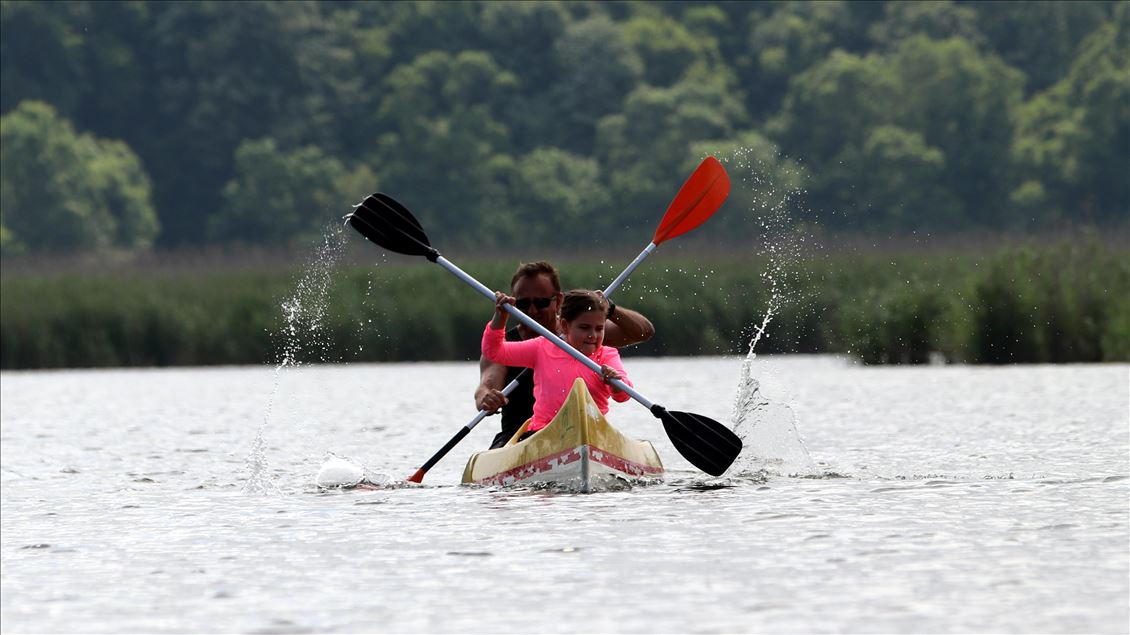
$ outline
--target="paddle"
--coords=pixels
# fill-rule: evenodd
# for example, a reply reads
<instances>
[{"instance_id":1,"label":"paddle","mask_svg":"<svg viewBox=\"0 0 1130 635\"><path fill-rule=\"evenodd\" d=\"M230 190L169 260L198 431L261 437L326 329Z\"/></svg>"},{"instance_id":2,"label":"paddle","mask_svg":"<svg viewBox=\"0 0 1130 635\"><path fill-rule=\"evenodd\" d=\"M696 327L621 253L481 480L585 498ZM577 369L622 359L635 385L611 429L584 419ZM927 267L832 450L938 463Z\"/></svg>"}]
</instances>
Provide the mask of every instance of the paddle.
<instances>
[{"instance_id":1,"label":"paddle","mask_svg":"<svg viewBox=\"0 0 1130 635\"><path fill-rule=\"evenodd\" d=\"M651 242L609 286L614 289L618 287L658 245L670 239L689 232L703 223L719 208L726 199L730 191L730 180L721 163L712 155L704 159L676 194L655 233Z\"/></svg>"},{"instance_id":2,"label":"paddle","mask_svg":"<svg viewBox=\"0 0 1130 635\"><path fill-rule=\"evenodd\" d=\"M730 188L729 178L719 161L712 156L705 159L683 185L669 206L655 233L652 241L602 293L608 298L660 243L688 232L700 225L712 216L727 198ZM473 419L466 424L438 451L407 480L419 484L427 472L466 436L479 423L489 414L487 410L480 410ZM509 396L518 385L520 378L531 370L525 369L502 389L503 397Z\"/></svg>"},{"instance_id":3,"label":"paddle","mask_svg":"<svg viewBox=\"0 0 1130 635\"><path fill-rule=\"evenodd\" d=\"M480 422L490 413L484 409L478 412L474 418L463 427L438 451L421 467L411 476L406 480L420 484L425 474L429 470L453 448ZM503 395L507 396L518 386L520 378L530 369L525 369L502 389Z\"/></svg>"},{"instance_id":4,"label":"paddle","mask_svg":"<svg viewBox=\"0 0 1130 635\"><path fill-rule=\"evenodd\" d=\"M391 251L407 255L423 256L444 268L483 295L493 303L496 299L493 292L440 254L430 243L420 224L405 207L384 193L376 193L364 199L348 217L349 224L369 240ZM648 399L630 386L618 380L611 380L611 384L626 393L646 408L661 421L676 450L691 463L708 474L719 476L730 466L740 452L742 445L737 435L720 423L704 416L688 412L670 411ZM601 367L512 305L508 304L503 308L525 325L549 340L597 374L601 373Z\"/></svg>"}]
</instances>

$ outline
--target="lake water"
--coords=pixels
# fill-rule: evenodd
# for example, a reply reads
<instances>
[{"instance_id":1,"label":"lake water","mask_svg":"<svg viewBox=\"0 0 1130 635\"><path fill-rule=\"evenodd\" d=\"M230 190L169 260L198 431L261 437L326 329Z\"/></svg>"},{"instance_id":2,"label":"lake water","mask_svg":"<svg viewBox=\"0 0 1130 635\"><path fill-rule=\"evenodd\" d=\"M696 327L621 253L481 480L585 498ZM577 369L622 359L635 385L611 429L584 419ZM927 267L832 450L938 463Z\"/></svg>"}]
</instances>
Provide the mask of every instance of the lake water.
<instances>
[{"instance_id":1,"label":"lake water","mask_svg":"<svg viewBox=\"0 0 1130 635\"><path fill-rule=\"evenodd\" d=\"M1074 366L869 368L830 356L757 359L751 370L761 389L740 430L748 444L731 474L715 480L695 471L674 451L658 422L636 403L614 404L609 416L624 433L653 440L669 471L665 483L594 495L465 487L457 484L468 454L489 444L498 418L487 419L416 487L401 482L471 418L475 363L2 373L2 628L4 632L745 632L1126 633L1130 627L1130 366ZM743 363L741 358L643 359L628 357L625 362L641 392L660 404L729 422ZM331 453L364 467L376 490L320 490L313 480ZM266 493L247 491L252 476Z\"/></svg>"}]
</instances>

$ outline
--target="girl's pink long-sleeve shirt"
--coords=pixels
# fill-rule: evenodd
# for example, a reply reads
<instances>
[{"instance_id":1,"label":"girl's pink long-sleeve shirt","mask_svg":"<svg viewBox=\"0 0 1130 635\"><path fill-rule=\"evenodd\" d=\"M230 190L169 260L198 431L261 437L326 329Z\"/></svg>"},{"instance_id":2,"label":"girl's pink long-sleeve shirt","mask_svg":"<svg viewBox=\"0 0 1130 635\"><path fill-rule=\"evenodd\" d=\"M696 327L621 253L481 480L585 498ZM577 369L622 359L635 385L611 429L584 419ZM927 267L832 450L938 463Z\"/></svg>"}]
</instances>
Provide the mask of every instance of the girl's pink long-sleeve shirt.
<instances>
[{"instance_id":1,"label":"girl's pink long-sleeve shirt","mask_svg":"<svg viewBox=\"0 0 1130 635\"><path fill-rule=\"evenodd\" d=\"M602 414L608 412L608 397L620 402L626 401L631 397L622 391L614 391L612 386L603 382L601 377L544 337L539 336L532 339L516 342L504 341L504 329L492 329L489 321L483 333L481 348L483 356L493 362L509 366L531 367L534 373L534 403L532 421L526 430L535 431L545 427L560 409L568 395L576 378L584 379L589 392ZM600 365L609 365L619 373L623 382L631 386L617 349L609 346L602 346L589 358Z\"/></svg>"}]
</instances>

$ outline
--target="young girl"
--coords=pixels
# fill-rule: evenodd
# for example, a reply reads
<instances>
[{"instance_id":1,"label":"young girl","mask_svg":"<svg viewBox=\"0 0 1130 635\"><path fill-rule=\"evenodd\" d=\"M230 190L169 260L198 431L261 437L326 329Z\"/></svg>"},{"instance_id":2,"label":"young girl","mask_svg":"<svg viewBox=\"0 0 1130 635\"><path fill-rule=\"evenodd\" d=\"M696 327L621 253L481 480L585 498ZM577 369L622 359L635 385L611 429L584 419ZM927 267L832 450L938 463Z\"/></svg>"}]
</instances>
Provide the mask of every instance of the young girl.
<instances>
[{"instance_id":1,"label":"young girl","mask_svg":"<svg viewBox=\"0 0 1130 635\"><path fill-rule=\"evenodd\" d=\"M601 413L608 413L608 397L620 402L629 400L628 394L607 383L616 378L631 386L617 349L603 345L604 329L608 305L601 295L589 290L572 290L563 295L557 322L559 334L566 342L601 366L603 375L599 378L587 367L543 337L514 342L503 340L508 313L502 305L514 303L513 297L497 292L495 314L484 330L481 344L483 356L493 362L509 366L523 366L533 368L535 402L532 419L527 428L527 435L545 427L558 412L568 395L576 378L582 378Z\"/></svg>"}]
</instances>

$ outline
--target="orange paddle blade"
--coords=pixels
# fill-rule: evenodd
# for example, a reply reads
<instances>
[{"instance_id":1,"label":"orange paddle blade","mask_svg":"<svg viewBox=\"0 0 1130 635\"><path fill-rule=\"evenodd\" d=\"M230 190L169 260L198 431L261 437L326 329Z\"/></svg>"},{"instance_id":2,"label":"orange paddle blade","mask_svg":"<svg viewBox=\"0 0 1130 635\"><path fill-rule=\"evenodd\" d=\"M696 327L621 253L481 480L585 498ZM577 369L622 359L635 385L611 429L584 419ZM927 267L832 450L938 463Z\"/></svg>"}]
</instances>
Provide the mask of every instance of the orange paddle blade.
<instances>
[{"instance_id":1,"label":"orange paddle blade","mask_svg":"<svg viewBox=\"0 0 1130 635\"><path fill-rule=\"evenodd\" d=\"M721 163L715 157L711 156L705 159L683 185L671 203L664 217L656 231L652 242L657 245L665 241L690 231L702 224L719 209L729 195L730 189L730 180Z\"/></svg>"},{"instance_id":2,"label":"orange paddle blade","mask_svg":"<svg viewBox=\"0 0 1130 635\"><path fill-rule=\"evenodd\" d=\"M417 470L414 474L407 479L410 482L421 483L425 472L422 468Z\"/></svg>"}]
</instances>

